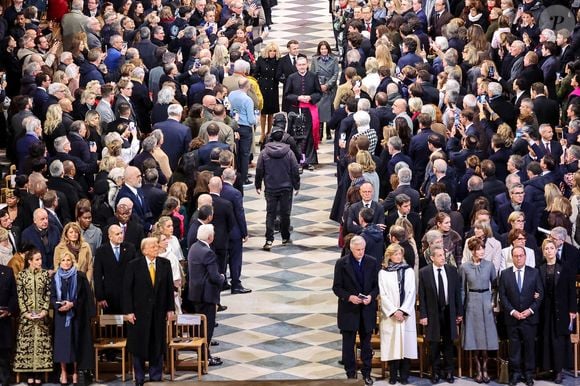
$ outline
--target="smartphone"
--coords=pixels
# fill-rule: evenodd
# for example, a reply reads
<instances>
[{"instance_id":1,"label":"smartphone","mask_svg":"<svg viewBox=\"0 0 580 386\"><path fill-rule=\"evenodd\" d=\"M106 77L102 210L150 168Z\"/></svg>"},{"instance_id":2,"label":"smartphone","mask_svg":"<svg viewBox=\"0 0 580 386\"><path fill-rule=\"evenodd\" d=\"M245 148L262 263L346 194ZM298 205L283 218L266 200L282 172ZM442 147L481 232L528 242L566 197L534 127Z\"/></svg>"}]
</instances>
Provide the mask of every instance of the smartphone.
<instances>
[{"instance_id":1,"label":"smartphone","mask_svg":"<svg viewBox=\"0 0 580 386\"><path fill-rule=\"evenodd\" d=\"M269 26L266 26L263 28L264 32L269 32Z\"/></svg>"},{"instance_id":2,"label":"smartphone","mask_svg":"<svg viewBox=\"0 0 580 386\"><path fill-rule=\"evenodd\" d=\"M55 304L59 305L63 305L65 303L62 301L56 301Z\"/></svg>"},{"instance_id":3,"label":"smartphone","mask_svg":"<svg viewBox=\"0 0 580 386\"><path fill-rule=\"evenodd\" d=\"M123 42L122 45L123 49L125 49L126 50L128 46L127 43L128 42Z\"/></svg>"},{"instance_id":4,"label":"smartphone","mask_svg":"<svg viewBox=\"0 0 580 386\"><path fill-rule=\"evenodd\" d=\"M457 127L461 124L460 123L459 119L460 115L458 109L455 110L454 119L454 126Z\"/></svg>"},{"instance_id":5,"label":"smartphone","mask_svg":"<svg viewBox=\"0 0 580 386\"><path fill-rule=\"evenodd\" d=\"M357 80L355 83L355 86L360 88L361 86L361 82Z\"/></svg>"},{"instance_id":6,"label":"smartphone","mask_svg":"<svg viewBox=\"0 0 580 386\"><path fill-rule=\"evenodd\" d=\"M6 82L6 73L3 73L2 78L2 82Z\"/></svg>"},{"instance_id":7,"label":"smartphone","mask_svg":"<svg viewBox=\"0 0 580 386\"><path fill-rule=\"evenodd\" d=\"M96 143L93 141L89 141L89 146L92 147L96 146Z\"/></svg>"},{"instance_id":8,"label":"smartphone","mask_svg":"<svg viewBox=\"0 0 580 386\"><path fill-rule=\"evenodd\" d=\"M364 300L366 299L366 296L364 294L360 293L357 295L359 299Z\"/></svg>"},{"instance_id":9,"label":"smartphone","mask_svg":"<svg viewBox=\"0 0 580 386\"><path fill-rule=\"evenodd\" d=\"M491 65L488 69L488 78L493 78L495 74L495 68L492 66Z\"/></svg>"}]
</instances>

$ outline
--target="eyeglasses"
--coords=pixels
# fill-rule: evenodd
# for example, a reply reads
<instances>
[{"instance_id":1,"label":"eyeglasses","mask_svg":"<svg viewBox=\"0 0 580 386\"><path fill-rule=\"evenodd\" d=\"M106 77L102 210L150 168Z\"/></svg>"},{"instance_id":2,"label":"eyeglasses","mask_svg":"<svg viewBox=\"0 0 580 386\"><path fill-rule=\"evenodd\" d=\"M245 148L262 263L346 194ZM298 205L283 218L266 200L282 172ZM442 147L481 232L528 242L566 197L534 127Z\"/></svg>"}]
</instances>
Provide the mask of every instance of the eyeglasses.
<instances>
[{"instance_id":1,"label":"eyeglasses","mask_svg":"<svg viewBox=\"0 0 580 386\"><path fill-rule=\"evenodd\" d=\"M522 195L525 193L522 191L518 192L512 192L512 194L517 195Z\"/></svg>"}]
</instances>

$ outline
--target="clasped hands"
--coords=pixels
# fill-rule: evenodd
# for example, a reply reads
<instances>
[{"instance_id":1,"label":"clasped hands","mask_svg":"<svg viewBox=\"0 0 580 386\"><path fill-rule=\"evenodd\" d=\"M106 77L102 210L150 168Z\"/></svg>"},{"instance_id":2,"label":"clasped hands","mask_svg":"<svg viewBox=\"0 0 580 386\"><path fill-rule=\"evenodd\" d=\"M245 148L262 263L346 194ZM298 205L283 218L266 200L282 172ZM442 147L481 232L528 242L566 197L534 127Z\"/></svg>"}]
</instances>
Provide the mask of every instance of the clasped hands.
<instances>
[{"instance_id":1,"label":"clasped hands","mask_svg":"<svg viewBox=\"0 0 580 386\"><path fill-rule=\"evenodd\" d=\"M367 295L363 298L356 295L350 295L348 301L354 304L358 304L357 305L361 304L366 305L370 304L371 300L372 300L370 295Z\"/></svg>"},{"instance_id":2,"label":"clasped hands","mask_svg":"<svg viewBox=\"0 0 580 386\"><path fill-rule=\"evenodd\" d=\"M124 316L124 320L133 325L135 324L136 318L134 313L131 313ZM174 320L175 319L175 315L174 311L168 311L167 314L167 320L170 321Z\"/></svg>"},{"instance_id":3,"label":"clasped hands","mask_svg":"<svg viewBox=\"0 0 580 386\"><path fill-rule=\"evenodd\" d=\"M519 320L523 320L527 318L532 315L532 313L530 309L527 309L522 312L516 311L515 310L512 314L513 317Z\"/></svg>"}]
</instances>

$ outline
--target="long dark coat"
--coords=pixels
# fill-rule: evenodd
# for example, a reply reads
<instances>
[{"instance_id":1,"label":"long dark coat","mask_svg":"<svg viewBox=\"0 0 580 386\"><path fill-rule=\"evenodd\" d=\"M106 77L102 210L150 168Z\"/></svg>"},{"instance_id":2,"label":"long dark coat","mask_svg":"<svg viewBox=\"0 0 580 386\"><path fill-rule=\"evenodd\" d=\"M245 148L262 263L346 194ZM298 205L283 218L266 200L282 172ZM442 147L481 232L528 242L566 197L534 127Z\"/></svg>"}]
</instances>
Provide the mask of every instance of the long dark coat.
<instances>
[{"instance_id":1,"label":"long dark coat","mask_svg":"<svg viewBox=\"0 0 580 386\"><path fill-rule=\"evenodd\" d=\"M56 304L57 298L56 283L53 276L51 291L51 305L54 309L54 335L53 358L55 362L64 362L66 363L77 362L79 369L88 370L94 368L94 357L92 347L93 340L91 326L91 320L96 314L96 310L93 293L85 273L77 271L77 290L76 298L73 309L75 313L73 318L69 327L65 327L66 314L58 311L59 305Z\"/></svg>"},{"instance_id":2,"label":"long dark coat","mask_svg":"<svg viewBox=\"0 0 580 386\"><path fill-rule=\"evenodd\" d=\"M16 283L14 274L11 268L1 265L0 266L0 306L7 307L7 309L13 316L17 314L18 310ZM13 349L15 340L12 317L9 317L0 319L0 349Z\"/></svg>"},{"instance_id":3,"label":"long dark coat","mask_svg":"<svg viewBox=\"0 0 580 386\"><path fill-rule=\"evenodd\" d=\"M570 323L569 314L577 312L577 302L575 284L575 272L556 262L555 277L554 294L551 300L546 299L541 303L540 310L540 323L542 327L549 324L549 319L553 317L553 322L555 326L556 333L559 335L567 335L571 334L568 328ZM547 268L547 264L542 264L539 268L540 277L544 290L546 290ZM546 307L547 304L553 304L553 312Z\"/></svg>"},{"instance_id":4,"label":"long dark coat","mask_svg":"<svg viewBox=\"0 0 580 386\"><path fill-rule=\"evenodd\" d=\"M437 287L435 281L432 264L428 264L419 271L419 295L420 319L424 318L428 318L428 324L426 327L426 337L428 341L439 341L441 338L440 330L441 331L440 323ZM463 312L460 281L457 269L445 263L444 268L446 273L448 284L448 292L447 297L450 325L450 333L451 339L457 338L457 330L455 321L458 316L463 316Z\"/></svg>"},{"instance_id":5,"label":"long dark coat","mask_svg":"<svg viewBox=\"0 0 580 386\"><path fill-rule=\"evenodd\" d=\"M335 265L333 291L338 298L338 328L342 331L357 331L363 328L367 332L372 331L376 326L376 318L377 308L376 299L379 293L378 282L378 275L379 267L377 261L374 257L365 254L362 261L363 279L363 286L358 281L351 261L352 255L349 253L338 260ZM351 295L359 295L357 294L371 295L372 300L369 305L357 305L349 302L348 300ZM364 326L360 326L361 313Z\"/></svg>"},{"instance_id":6,"label":"long dark coat","mask_svg":"<svg viewBox=\"0 0 580 386\"><path fill-rule=\"evenodd\" d=\"M135 314L135 325L127 324L127 347L130 353L144 360L157 357L165 352L166 338L166 313L175 310L172 273L170 262L162 258L156 258L155 285L152 284L147 264L146 258L142 257L133 260L128 263L124 278L123 289L124 296L123 301L123 314Z\"/></svg>"},{"instance_id":7,"label":"long dark coat","mask_svg":"<svg viewBox=\"0 0 580 386\"><path fill-rule=\"evenodd\" d=\"M256 63L255 76L258 82L264 101L262 112L264 114L273 114L280 111L279 98L279 79L277 76L277 71L279 59L275 58L267 58L259 57Z\"/></svg>"}]
</instances>

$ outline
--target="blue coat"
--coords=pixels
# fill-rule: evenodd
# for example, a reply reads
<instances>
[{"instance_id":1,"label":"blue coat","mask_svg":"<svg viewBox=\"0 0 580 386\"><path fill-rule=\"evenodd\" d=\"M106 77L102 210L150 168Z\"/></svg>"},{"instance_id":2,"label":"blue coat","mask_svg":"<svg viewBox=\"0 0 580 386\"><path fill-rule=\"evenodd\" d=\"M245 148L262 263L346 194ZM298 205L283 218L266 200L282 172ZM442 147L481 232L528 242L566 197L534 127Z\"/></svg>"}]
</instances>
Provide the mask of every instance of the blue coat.
<instances>
[{"instance_id":1,"label":"blue coat","mask_svg":"<svg viewBox=\"0 0 580 386\"><path fill-rule=\"evenodd\" d=\"M153 127L155 129L160 129L164 136L164 141L161 147L163 151L167 154L172 171L176 169L180 157L188 151L189 145L192 139L190 128L173 119L168 119L164 121L156 123Z\"/></svg>"},{"instance_id":2,"label":"blue coat","mask_svg":"<svg viewBox=\"0 0 580 386\"><path fill-rule=\"evenodd\" d=\"M230 234L230 240L242 239L246 237L248 234L243 203L243 197L241 192L228 183L224 182L220 196L225 199L231 202L233 206L234 214L236 221L232 230Z\"/></svg>"},{"instance_id":3,"label":"blue coat","mask_svg":"<svg viewBox=\"0 0 580 386\"><path fill-rule=\"evenodd\" d=\"M48 246L45 247L41 239L41 237L34 224L26 228L22 233L21 238L23 245L28 244L32 245L39 250L42 256L42 268L50 270L54 268L54 250L56 246L60 241L61 234L56 227L49 223L48 230Z\"/></svg>"},{"instance_id":4,"label":"blue coat","mask_svg":"<svg viewBox=\"0 0 580 386\"><path fill-rule=\"evenodd\" d=\"M41 142L39 138L32 134L26 134L16 142L16 152L18 163L18 170L22 171L24 167L24 162L28 155L30 147L35 144Z\"/></svg>"}]
</instances>

